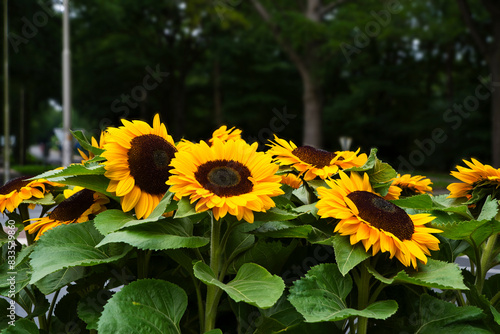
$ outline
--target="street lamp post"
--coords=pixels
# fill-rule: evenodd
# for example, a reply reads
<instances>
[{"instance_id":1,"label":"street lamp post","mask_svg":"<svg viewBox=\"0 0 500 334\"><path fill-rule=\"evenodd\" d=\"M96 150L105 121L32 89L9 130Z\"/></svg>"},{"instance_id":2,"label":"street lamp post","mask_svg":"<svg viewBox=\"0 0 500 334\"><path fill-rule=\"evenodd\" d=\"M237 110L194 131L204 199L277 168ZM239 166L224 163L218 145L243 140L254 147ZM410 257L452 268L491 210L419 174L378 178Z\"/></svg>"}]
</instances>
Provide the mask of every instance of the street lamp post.
<instances>
[{"instance_id":1,"label":"street lamp post","mask_svg":"<svg viewBox=\"0 0 500 334\"><path fill-rule=\"evenodd\" d=\"M71 67L70 58L71 54L70 47L69 7L69 0L63 0L64 9L63 16L63 52L62 56L63 60L63 128L62 151L62 165L67 166L71 163L72 157L72 137L70 132L71 122Z\"/></svg>"}]
</instances>

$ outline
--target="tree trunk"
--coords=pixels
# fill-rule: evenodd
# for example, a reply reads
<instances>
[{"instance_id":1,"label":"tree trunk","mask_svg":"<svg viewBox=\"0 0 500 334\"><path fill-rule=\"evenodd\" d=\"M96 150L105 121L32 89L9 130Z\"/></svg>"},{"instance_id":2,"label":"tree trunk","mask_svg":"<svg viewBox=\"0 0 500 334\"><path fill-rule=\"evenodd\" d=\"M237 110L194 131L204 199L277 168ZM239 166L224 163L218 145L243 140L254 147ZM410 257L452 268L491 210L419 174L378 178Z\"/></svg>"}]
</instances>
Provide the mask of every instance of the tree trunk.
<instances>
[{"instance_id":1,"label":"tree trunk","mask_svg":"<svg viewBox=\"0 0 500 334\"><path fill-rule=\"evenodd\" d=\"M301 72L303 87L304 120L303 135L303 146L308 145L317 148L322 148L322 117L323 101L321 89L314 79L310 70L308 69L302 69Z\"/></svg>"}]
</instances>

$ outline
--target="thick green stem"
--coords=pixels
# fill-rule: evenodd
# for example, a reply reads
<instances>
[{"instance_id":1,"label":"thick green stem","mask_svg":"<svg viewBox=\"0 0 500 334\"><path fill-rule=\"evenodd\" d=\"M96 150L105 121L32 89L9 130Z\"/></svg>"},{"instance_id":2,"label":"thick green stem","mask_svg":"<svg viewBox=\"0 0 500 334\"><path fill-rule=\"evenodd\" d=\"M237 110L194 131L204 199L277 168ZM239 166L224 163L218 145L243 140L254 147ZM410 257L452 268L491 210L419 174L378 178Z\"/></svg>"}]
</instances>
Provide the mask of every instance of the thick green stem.
<instances>
[{"instance_id":1,"label":"thick green stem","mask_svg":"<svg viewBox=\"0 0 500 334\"><path fill-rule=\"evenodd\" d=\"M210 256L210 266L216 278L220 279L219 275L220 271L221 259L220 236L221 228L221 222L215 219L211 215L211 233ZM207 288L207 292L205 312L205 325L204 323L205 332L215 329L215 324L217 313L217 309L220 298L222 295L221 289L213 285L209 285Z\"/></svg>"},{"instance_id":2,"label":"thick green stem","mask_svg":"<svg viewBox=\"0 0 500 334\"><path fill-rule=\"evenodd\" d=\"M496 306L495 305L500 299L500 291L498 291L493 297L490 302L492 306Z\"/></svg>"},{"instance_id":3,"label":"thick green stem","mask_svg":"<svg viewBox=\"0 0 500 334\"><path fill-rule=\"evenodd\" d=\"M144 251L146 250L137 250L137 263L138 279L144 279L148 277L149 269L149 263L152 251L150 250Z\"/></svg>"},{"instance_id":4,"label":"thick green stem","mask_svg":"<svg viewBox=\"0 0 500 334\"><path fill-rule=\"evenodd\" d=\"M29 225L30 224L29 220L30 218L28 204L26 203L21 203L18 208L21 219L22 222L25 227ZM28 246L29 245L33 244L34 240L34 234L31 234L26 231L26 237Z\"/></svg>"},{"instance_id":5,"label":"thick green stem","mask_svg":"<svg viewBox=\"0 0 500 334\"><path fill-rule=\"evenodd\" d=\"M362 262L360 266L359 265L360 273L359 279L357 283L358 291L358 309L360 310L364 309L368 306L370 295L370 280L371 276L366 267L366 262ZM368 326L368 319L365 317L358 317L358 329L357 334L366 334Z\"/></svg>"},{"instance_id":6,"label":"thick green stem","mask_svg":"<svg viewBox=\"0 0 500 334\"><path fill-rule=\"evenodd\" d=\"M477 275L476 282L477 282L476 286L479 293L481 295L487 271L489 270L492 259L492 257L495 253L494 251L498 235L499 234L495 233L489 237L487 241L481 256L480 261L480 270L478 270Z\"/></svg>"},{"instance_id":7,"label":"thick green stem","mask_svg":"<svg viewBox=\"0 0 500 334\"><path fill-rule=\"evenodd\" d=\"M50 304L49 310L47 314L47 323L50 330L51 323L51 319L52 315L55 305L58 300L58 297L61 290L60 289L56 291L52 300Z\"/></svg>"}]
</instances>

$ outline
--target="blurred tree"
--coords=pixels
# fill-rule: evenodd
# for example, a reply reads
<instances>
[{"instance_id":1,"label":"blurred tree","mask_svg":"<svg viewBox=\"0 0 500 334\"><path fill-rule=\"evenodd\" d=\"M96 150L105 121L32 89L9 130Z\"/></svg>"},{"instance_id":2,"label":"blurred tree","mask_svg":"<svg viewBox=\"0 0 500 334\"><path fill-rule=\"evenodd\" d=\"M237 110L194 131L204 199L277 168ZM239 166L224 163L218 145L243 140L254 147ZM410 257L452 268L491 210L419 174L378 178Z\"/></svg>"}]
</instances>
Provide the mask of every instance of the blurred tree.
<instances>
[{"instance_id":1,"label":"blurred tree","mask_svg":"<svg viewBox=\"0 0 500 334\"><path fill-rule=\"evenodd\" d=\"M152 119L152 115L157 112L162 113L164 120L171 126L170 131L176 139L185 134L187 90L187 77L206 50L209 36L212 32L210 21L215 19L212 5L200 0L178 1L164 1L150 0L139 2L132 0L117 0L109 1L89 0L81 1L75 0L74 37L75 104L80 110L93 115L97 118L101 130L110 125L117 125L118 118L135 118Z\"/></svg>"},{"instance_id":2,"label":"blurred tree","mask_svg":"<svg viewBox=\"0 0 500 334\"><path fill-rule=\"evenodd\" d=\"M61 91L61 15L53 9L51 1L17 0L9 2L9 48L10 86L11 134L16 137L16 146L13 152L15 160L19 163L24 163L26 149L29 144L48 142L53 134L52 128L42 133L35 131L38 116L47 112L47 104L50 97L60 101ZM26 135L30 136L24 139Z\"/></svg>"},{"instance_id":3,"label":"blurred tree","mask_svg":"<svg viewBox=\"0 0 500 334\"><path fill-rule=\"evenodd\" d=\"M464 21L469 29L470 34L489 67L491 75L491 91L492 95L491 112L491 119L492 133L491 144L493 165L500 168L500 89L498 89L500 82L500 2L493 0L481 0L479 5L478 1L474 1L472 9L467 0L457 0L458 5Z\"/></svg>"},{"instance_id":4,"label":"blurred tree","mask_svg":"<svg viewBox=\"0 0 500 334\"><path fill-rule=\"evenodd\" d=\"M320 69L324 66L325 60L324 47L333 41L327 37L330 20L335 20L333 12L341 5L349 0L338 0L329 2L325 4L320 0L311 0L294 2L293 4L280 2L264 2L257 0L250 0L255 9L267 24L276 40L300 73L303 89L304 124L303 133L303 144L318 147L322 147L322 121L324 90Z\"/></svg>"}]
</instances>

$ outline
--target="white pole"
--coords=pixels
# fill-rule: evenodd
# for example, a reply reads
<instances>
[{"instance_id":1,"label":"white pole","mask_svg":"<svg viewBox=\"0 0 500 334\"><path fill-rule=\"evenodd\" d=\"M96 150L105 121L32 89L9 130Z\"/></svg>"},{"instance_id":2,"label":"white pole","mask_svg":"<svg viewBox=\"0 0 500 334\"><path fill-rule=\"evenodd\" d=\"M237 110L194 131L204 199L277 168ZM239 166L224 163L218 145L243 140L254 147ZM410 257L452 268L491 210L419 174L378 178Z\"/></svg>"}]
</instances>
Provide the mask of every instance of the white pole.
<instances>
[{"instance_id":1,"label":"white pole","mask_svg":"<svg viewBox=\"0 0 500 334\"><path fill-rule=\"evenodd\" d=\"M8 182L10 178L10 119L9 96L9 75L8 52L8 0L3 0L4 6L4 38L3 42L4 56L4 150L3 154L4 164L4 183Z\"/></svg>"},{"instance_id":2,"label":"white pole","mask_svg":"<svg viewBox=\"0 0 500 334\"><path fill-rule=\"evenodd\" d=\"M72 157L72 144L71 146L72 137L70 133L71 121L71 67L70 58L71 54L70 47L69 7L69 0L63 0L64 9L63 16L63 56L62 54L63 62L63 131L62 154L62 165L67 166L71 163Z\"/></svg>"}]
</instances>

